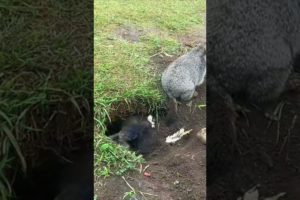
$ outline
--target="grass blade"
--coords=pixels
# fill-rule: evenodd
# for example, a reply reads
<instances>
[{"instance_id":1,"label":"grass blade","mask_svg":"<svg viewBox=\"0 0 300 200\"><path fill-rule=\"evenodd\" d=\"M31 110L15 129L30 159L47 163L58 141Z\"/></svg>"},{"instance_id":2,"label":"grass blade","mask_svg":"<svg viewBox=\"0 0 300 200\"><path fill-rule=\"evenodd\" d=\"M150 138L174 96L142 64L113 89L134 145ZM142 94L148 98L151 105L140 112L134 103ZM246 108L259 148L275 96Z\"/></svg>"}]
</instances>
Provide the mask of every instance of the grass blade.
<instances>
[{"instance_id":1,"label":"grass blade","mask_svg":"<svg viewBox=\"0 0 300 200\"><path fill-rule=\"evenodd\" d=\"M0 116L1 116L7 121L10 126L11 127L12 127L12 123L8 116L0 110Z\"/></svg>"},{"instance_id":2,"label":"grass blade","mask_svg":"<svg viewBox=\"0 0 300 200\"><path fill-rule=\"evenodd\" d=\"M24 157L19 146L17 141L15 137L11 131L7 126L3 126L3 130L6 134L10 141L17 153L20 159L22 167L22 171L25 172L26 172L27 168L26 162Z\"/></svg>"}]
</instances>

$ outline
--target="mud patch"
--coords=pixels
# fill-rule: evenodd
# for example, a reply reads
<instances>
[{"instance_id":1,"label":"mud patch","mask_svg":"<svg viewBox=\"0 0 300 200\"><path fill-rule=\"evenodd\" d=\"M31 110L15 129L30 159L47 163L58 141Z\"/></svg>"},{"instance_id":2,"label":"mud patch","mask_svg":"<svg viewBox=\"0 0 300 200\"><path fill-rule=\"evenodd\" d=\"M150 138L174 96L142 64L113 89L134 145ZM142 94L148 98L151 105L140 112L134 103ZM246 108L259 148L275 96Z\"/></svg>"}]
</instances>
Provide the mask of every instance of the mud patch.
<instances>
[{"instance_id":1,"label":"mud patch","mask_svg":"<svg viewBox=\"0 0 300 200\"><path fill-rule=\"evenodd\" d=\"M132 26L123 26L119 28L118 29L115 34L116 34L116 36L127 41L132 43L136 43L139 42L140 38L143 34L143 30Z\"/></svg>"},{"instance_id":2,"label":"mud patch","mask_svg":"<svg viewBox=\"0 0 300 200\"><path fill-rule=\"evenodd\" d=\"M177 37L181 44L185 47L193 47L199 44L205 44L206 42L206 30L204 29L200 30L194 30L190 31L191 33L183 35L180 35Z\"/></svg>"},{"instance_id":3,"label":"mud patch","mask_svg":"<svg viewBox=\"0 0 300 200\"><path fill-rule=\"evenodd\" d=\"M150 62L151 60L151 65L154 66L153 69L154 73L159 76L167 66L171 64L174 61L181 55L187 53L188 49L196 47L198 45L202 45L204 46L206 42L206 33L205 29L201 29L203 30L194 30L190 32L192 33L182 35L178 35L174 37L180 42L183 49L183 52L180 53L180 55L169 55L163 52L152 56Z\"/></svg>"},{"instance_id":4,"label":"mud patch","mask_svg":"<svg viewBox=\"0 0 300 200\"><path fill-rule=\"evenodd\" d=\"M153 67L153 70L158 77L161 73L162 75L163 70L174 61L179 57L177 56L168 56L163 54L159 54L152 57L151 58L151 63Z\"/></svg>"}]
</instances>

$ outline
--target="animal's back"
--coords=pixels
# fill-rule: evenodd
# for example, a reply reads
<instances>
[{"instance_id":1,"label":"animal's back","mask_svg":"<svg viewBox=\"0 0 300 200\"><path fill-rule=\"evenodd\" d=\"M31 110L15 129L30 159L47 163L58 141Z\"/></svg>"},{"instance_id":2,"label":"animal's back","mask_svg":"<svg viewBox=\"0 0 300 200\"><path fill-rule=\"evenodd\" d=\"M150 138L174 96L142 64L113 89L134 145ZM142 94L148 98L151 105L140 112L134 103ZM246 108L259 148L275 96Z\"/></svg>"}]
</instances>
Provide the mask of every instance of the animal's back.
<instances>
[{"instance_id":1,"label":"animal's back","mask_svg":"<svg viewBox=\"0 0 300 200\"><path fill-rule=\"evenodd\" d=\"M155 129L145 123L139 123L141 124L136 124L131 126L127 129L128 137L127 136L128 142L132 150L136 151L142 154L147 154L153 151L154 145L156 142L155 133Z\"/></svg>"},{"instance_id":2,"label":"animal's back","mask_svg":"<svg viewBox=\"0 0 300 200\"><path fill-rule=\"evenodd\" d=\"M155 127L154 129L151 124L148 120L137 117L132 117L127 120L126 121L123 126L121 132L120 130L119 141L120 143L126 146L128 145L130 148L132 150L145 155L146 154L151 153L154 149L157 142Z\"/></svg>"},{"instance_id":3,"label":"animal's back","mask_svg":"<svg viewBox=\"0 0 300 200\"><path fill-rule=\"evenodd\" d=\"M206 66L205 61L202 54L200 47L193 49L188 53L181 56L168 66L166 70L163 72L161 82L162 80L162 86L164 90L170 98L174 98L180 101L188 101L192 96L196 86L200 85L203 82L206 71Z\"/></svg>"},{"instance_id":4,"label":"animal's back","mask_svg":"<svg viewBox=\"0 0 300 200\"><path fill-rule=\"evenodd\" d=\"M213 76L214 82L218 82L228 93L233 94L245 92L248 98L254 101L267 100L271 99L279 94L290 73L291 67L291 61L295 52L299 51L300 38L299 29L300 22L299 7L297 0L290 0L286 1L276 0L271 0L263 1L257 0L237 1L229 0L221 4L221 1L215 1L217 5L208 4L208 9L210 13L207 18L208 39L208 47L209 73ZM207 85L214 85L209 83Z\"/></svg>"}]
</instances>

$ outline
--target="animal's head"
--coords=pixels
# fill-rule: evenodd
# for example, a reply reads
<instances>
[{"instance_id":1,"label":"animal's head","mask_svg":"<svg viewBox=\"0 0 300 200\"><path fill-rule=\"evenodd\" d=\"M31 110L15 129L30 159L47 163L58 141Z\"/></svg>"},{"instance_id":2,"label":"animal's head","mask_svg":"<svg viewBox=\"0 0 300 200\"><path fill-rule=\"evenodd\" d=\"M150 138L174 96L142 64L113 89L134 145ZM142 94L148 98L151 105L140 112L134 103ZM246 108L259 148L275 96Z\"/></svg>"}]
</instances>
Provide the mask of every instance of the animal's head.
<instances>
[{"instance_id":1,"label":"animal's head","mask_svg":"<svg viewBox=\"0 0 300 200\"><path fill-rule=\"evenodd\" d=\"M204 64L206 65L206 47L205 43L204 45L199 45L201 44L197 45L194 49L194 51L195 51L197 55L199 55L201 59L203 59Z\"/></svg>"}]
</instances>

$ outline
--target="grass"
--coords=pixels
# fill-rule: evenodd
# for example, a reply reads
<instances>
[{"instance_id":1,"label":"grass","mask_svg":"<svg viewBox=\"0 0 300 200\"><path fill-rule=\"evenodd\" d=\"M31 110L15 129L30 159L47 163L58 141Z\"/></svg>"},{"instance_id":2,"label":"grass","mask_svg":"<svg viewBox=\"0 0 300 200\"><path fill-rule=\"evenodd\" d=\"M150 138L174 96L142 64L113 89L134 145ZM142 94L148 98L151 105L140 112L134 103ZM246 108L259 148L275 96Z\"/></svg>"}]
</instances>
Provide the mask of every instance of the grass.
<instances>
[{"instance_id":1,"label":"grass","mask_svg":"<svg viewBox=\"0 0 300 200\"><path fill-rule=\"evenodd\" d=\"M100 139L96 145L96 146L100 148L95 149L95 154L99 155L101 156L100 161L106 163L106 165L102 167L96 167L95 170L96 174L101 175L99 176L107 177L111 175L111 174L113 170L115 175L121 175L125 172L130 169L134 169L136 165L136 163L141 163L144 161L142 157L137 155L133 152L127 150L123 147L119 145L116 145L112 143L108 139L104 137L100 137Z\"/></svg>"},{"instance_id":2,"label":"grass","mask_svg":"<svg viewBox=\"0 0 300 200\"><path fill-rule=\"evenodd\" d=\"M147 29L157 29L168 33L173 32L177 33L184 32L188 29L193 28L198 28L200 24L204 24L205 7L206 5L204 1L200 0L190 0L182 1L176 0L174 1L170 0L162 1L158 0L152 1L140 0L131 0L127 1L113 0L111 1L95 0L95 26L103 28L106 30L111 30L121 25L135 25ZM103 31L97 30L94 32L103 33Z\"/></svg>"},{"instance_id":3,"label":"grass","mask_svg":"<svg viewBox=\"0 0 300 200\"><path fill-rule=\"evenodd\" d=\"M85 96L91 92L90 88L92 77L91 73L82 67L85 60L84 54L88 53L89 45L81 38L88 23L87 18L83 13L88 9L86 4L79 5L75 0L62 1L54 0L45 2L41 0L31 1L3 0L0 4L1 27L0 34L1 45L0 50L0 147L0 199L13 199L14 192L11 186L12 176L7 174L15 174L21 168L24 174L31 167L35 157L30 152L38 153L34 146L46 146L49 138L58 136L53 135L60 126L51 122L59 112L76 115L83 112L87 100ZM61 125L68 126L72 130L70 122L65 121ZM82 25L82 31L77 28L71 24ZM65 105L70 105L69 110L64 110ZM86 49L81 48L83 44Z\"/></svg>"},{"instance_id":4,"label":"grass","mask_svg":"<svg viewBox=\"0 0 300 200\"><path fill-rule=\"evenodd\" d=\"M102 0L95 0L94 5L94 64L94 92L96 132L95 133L95 172L96 176L120 175L142 163L143 159L135 154L120 146L115 144L104 135L106 131L105 126L114 116L130 114L135 111L137 105L146 108L146 112L156 112L162 108L165 101L165 97L160 88L160 76L156 66L151 59L155 54L164 53L174 55L178 55L184 51L177 37L197 31L203 27L206 4L204 0L167 0L163 1L157 0L152 1L142 0L127 0L129 1L115 0L108 1ZM119 36L122 29L130 29L141 32L138 42L132 42Z\"/></svg>"},{"instance_id":5,"label":"grass","mask_svg":"<svg viewBox=\"0 0 300 200\"><path fill-rule=\"evenodd\" d=\"M200 110L207 107L206 106L205 104L204 104L199 104L198 107Z\"/></svg>"},{"instance_id":6,"label":"grass","mask_svg":"<svg viewBox=\"0 0 300 200\"><path fill-rule=\"evenodd\" d=\"M130 192L126 192L123 197L124 200L125 198L125 200L134 198L136 195L137 194L133 191L128 191Z\"/></svg>"}]
</instances>

